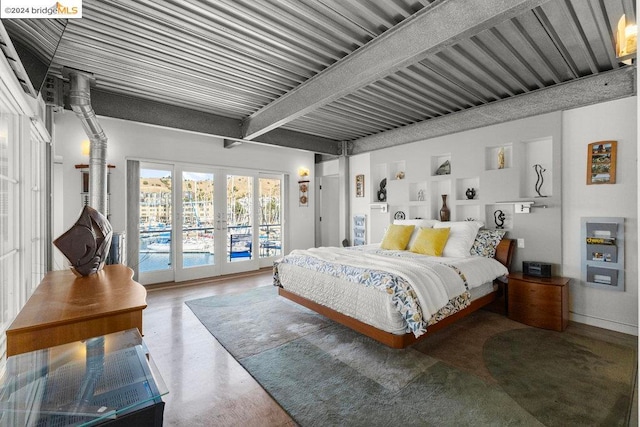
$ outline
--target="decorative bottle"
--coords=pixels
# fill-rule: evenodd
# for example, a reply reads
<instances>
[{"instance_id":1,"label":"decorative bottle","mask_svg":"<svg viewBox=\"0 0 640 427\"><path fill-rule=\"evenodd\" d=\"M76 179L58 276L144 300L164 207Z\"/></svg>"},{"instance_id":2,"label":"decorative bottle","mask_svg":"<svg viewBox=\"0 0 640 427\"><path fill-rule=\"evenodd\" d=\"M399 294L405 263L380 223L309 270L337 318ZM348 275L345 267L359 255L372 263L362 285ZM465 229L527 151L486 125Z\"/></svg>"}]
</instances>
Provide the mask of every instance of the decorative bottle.
<instances>
[{"instance_id":1,"label":"decorative bottle","mask_svg":"<svg viewBox=\"0 0 640 427\"><path fill-rule=\"evenodd\" d=\"M442 198L443 204L441 209L440 210L440 220L444 222L445 221L449 221L450 219L450 211L446 203L447 199L447 195L443 193Z\"/></svg>"}]
</instances>

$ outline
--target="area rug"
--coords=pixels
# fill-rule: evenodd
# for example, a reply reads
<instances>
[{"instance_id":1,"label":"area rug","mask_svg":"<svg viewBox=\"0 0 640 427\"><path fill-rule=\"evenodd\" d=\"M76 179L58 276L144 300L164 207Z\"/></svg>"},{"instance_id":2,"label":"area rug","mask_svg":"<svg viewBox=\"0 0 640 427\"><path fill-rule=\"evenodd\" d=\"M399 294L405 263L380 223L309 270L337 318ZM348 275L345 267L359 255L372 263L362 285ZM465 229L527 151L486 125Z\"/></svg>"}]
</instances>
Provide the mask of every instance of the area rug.
<instances>
[{"instance_id":1,"label":"area rug","mask_svg":"<svg viewBox=\"0 0 640 427\"><path fill-rule=\"evenodd\" d=\"M214 296L186 302L208 330L287 412L301 426L347 425L352 426L427 425L504 425L539 426L628 425L636 376L637 355L635 346L625 346L567 332L560 333L528 327L494 313L479 311L412 347L402 350L391 349L279 296L274 287L261 287L241 294Z\"/></svg>"}]
</instances>

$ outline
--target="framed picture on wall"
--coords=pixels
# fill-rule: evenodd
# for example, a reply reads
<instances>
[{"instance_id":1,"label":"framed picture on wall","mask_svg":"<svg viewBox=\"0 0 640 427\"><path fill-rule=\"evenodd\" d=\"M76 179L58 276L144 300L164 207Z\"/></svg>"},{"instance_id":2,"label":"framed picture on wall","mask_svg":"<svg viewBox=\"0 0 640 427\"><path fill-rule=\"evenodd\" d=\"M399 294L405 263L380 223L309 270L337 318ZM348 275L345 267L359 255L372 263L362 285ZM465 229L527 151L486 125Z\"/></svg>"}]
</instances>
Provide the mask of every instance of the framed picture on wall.
<instances>
[{"instance_id":1,"label":"framed picture on wall","mask_svg":"<svg viewBox=\"0 0 640 427\"><path fill-rule=\"evenodd\" d=\"M356 182L355 197L364 197L364 175L362 174L358 174L360 175L356 175Z\"/></svg>"},{"instance_id":2,"label":"framed picture on wall","mask_svg":"<svg viewBox=\"0 0 640 427\"><path fill-rule=\"evenodd\" d=\"M616 167L617 141L601 141L588 144L587 175L587 185L596 184L614 184L616 180Z\"/></svg>"}]
</instances>

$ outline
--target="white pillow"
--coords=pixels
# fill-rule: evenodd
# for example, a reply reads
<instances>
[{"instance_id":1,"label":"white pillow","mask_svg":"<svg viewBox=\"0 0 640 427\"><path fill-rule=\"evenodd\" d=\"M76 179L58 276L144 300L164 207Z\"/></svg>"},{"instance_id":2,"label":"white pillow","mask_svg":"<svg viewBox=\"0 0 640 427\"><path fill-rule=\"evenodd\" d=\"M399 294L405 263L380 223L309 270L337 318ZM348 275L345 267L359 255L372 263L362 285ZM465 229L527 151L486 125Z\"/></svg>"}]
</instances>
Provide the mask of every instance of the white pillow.
<instances>
[{"instance_id":1,"label":"white pillow","mask_svg":"<svg viewBox=\"0 0 640 427\"><path fill-rule=\"evenodd\" d=\"M414 225L415 227L413 232L407 245L406 249L410 249L413 245L416 239L419 232L420 228L433 228L434 224L440 221L431 219L406 219L404 220L394 220L393 224L400 225Z\"/></svg>"},{"instance_id":2,"label":"white pillow","mask_svg":"<svg viewBox=\"0 0 640 427\"><path fill-rule=\"evenodd\" d=\"M442 255L445 257L470 257L470 250L474 242L479 229L484 225L482 222L476 221L442 222L438 221L434 224L433 228L450 228L449 236Z\"/></svg>"}]
</instances>

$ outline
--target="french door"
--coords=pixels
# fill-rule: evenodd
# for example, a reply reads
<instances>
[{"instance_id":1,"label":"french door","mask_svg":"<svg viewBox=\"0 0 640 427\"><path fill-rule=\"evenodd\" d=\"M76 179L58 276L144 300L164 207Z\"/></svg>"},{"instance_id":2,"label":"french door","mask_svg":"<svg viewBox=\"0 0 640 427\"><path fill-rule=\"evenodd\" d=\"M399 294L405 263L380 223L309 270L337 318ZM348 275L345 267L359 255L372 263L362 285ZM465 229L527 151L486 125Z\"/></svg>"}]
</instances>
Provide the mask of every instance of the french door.
<instances>
[{"instance_id":1,"label":"french door","mask_svg":"<svg viewBox=\"0 0 640 427\"><path fill-rule=\"evenodd\" d=\"M264 175L255 171L239 170L228 170L186 165L166 165L142 163L140 169L140 227L139 280L144 284L188 280L253 270L270 265L274 259L282 254L282 175Z\"/></svg>"}]
</instances>

